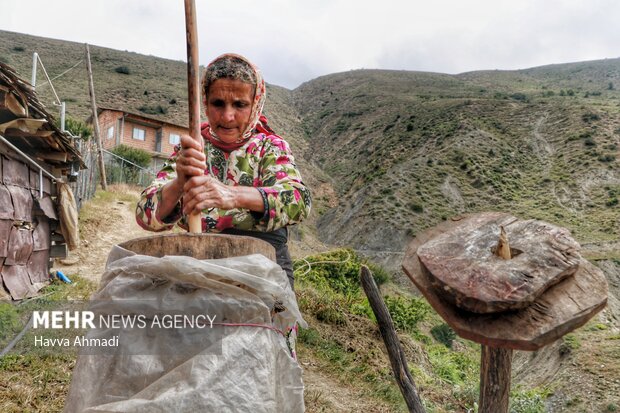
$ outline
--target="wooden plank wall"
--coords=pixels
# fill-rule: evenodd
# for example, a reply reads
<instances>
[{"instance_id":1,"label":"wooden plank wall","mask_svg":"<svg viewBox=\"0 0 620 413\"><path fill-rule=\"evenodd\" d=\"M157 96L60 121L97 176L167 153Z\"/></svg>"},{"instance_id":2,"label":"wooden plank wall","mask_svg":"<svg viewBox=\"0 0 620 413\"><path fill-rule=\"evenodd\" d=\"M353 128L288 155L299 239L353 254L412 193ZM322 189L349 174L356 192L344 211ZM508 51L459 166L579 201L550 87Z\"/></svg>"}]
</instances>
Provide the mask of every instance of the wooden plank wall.
<instances>
[{"instance_id":1,"label":"wooden plank wall","mask_svg":"<svg viewBox=\"0 0 620 413\"><path fill-rule=\"evenodd\" d=\"M10 299L17 300L36 295L39 289L48 283L49 275L49 267L51 240L51 235L58 226L58 217L55 210L55 186L49 177L43 176L43 195L41 199L39 190L40 182L38 169L29 165L17 154L0 141L0 299Z\"/></svg>"}]
</instances>

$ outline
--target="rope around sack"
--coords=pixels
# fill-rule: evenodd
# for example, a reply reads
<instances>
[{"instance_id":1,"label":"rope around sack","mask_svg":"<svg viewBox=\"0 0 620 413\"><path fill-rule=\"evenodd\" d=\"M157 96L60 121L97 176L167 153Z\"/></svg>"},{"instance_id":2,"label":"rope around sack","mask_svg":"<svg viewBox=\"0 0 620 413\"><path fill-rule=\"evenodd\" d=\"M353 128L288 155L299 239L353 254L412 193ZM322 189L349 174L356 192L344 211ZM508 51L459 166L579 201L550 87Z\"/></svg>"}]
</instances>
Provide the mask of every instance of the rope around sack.
<instances>
[{"instance_id":1,"label":"rope around sack","mask_svg":"<svg viewBox=\"0 0 620 413\"><path fill-rule=\"evenodd\" d=\"M300 277L304 276L311 271L313 265L320 264L343 264L348 262L351 261L351 255L349 251L347 250L343 250L347 253L347 257L345 260L339 261L328 260L324 261L309 262L305 257L300 259L300 260L304 262L304 265L297 269L299 270L307 267L306 271L302 274L296 276Z\"/></svg>"}]
</instances>

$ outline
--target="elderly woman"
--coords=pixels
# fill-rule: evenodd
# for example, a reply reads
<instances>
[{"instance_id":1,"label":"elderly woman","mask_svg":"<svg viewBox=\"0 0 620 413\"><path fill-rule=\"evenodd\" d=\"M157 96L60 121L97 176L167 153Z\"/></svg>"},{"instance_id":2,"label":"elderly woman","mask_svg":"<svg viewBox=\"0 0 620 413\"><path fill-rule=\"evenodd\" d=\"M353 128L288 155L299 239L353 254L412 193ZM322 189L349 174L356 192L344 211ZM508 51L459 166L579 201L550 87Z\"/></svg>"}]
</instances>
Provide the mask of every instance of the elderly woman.
<instances>
[{"instance_id":1,"label":"elderly woman","mask_svg":"<svg viewBox=\"0 0 620 413\"><path fill-rule=\"evenodd\" d=\"M203 103L206 111L207 122L201 125L204 146L185 135L152 184L143 191L136 212L137 223L147 230L156 231L170 230L176 223L187 230L188 214L201 213L203 231L252 236L268 241L276 250L277 262L286 272L293 287L293 268L287 245L288 235L287 226L297 223L309 215L311 204L310 192L303 184L287 142L272 131L262 113L266 96L265 84L258 69L245 58L232 54L226 54L217 58L206 68L202 82Z\"/></svg>"}]
</instances>

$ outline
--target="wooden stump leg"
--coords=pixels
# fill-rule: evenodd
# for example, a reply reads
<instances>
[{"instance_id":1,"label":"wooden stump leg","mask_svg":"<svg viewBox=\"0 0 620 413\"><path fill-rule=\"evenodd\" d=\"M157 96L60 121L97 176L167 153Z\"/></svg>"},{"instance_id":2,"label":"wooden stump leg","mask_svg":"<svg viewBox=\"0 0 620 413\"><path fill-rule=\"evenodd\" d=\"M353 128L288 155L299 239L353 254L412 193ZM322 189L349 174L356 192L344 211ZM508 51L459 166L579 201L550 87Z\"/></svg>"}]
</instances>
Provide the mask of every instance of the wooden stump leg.
<instances>
[{"instance_id":1,"label":"wooden stump leg","mask_svg":"<svg viewBox=\"0 0 620 413\"><path fill-rule=\"evenodd\" d=\"M511 366L513 350L509 349L494 348L482 345L481 350L480 398L479 403L479 413L508 413L509 401L511 377Z\"/></svg>"}]
</instances>

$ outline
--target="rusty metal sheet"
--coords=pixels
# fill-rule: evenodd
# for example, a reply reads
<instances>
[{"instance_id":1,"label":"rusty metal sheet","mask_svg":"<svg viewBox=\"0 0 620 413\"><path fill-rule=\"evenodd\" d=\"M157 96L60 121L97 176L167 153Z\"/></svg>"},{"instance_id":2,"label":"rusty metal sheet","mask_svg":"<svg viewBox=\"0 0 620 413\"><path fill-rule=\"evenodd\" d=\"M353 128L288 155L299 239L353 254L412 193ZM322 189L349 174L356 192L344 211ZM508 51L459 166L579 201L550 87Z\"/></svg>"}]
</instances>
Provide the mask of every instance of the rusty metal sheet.
<instances>
[{"instance_id":1,"label":"rusty metal sheet","mask_svg":"<svg viewBox=\"0 0 620 413\"><path fill-rule=\"evenodd\" d=\"M28 189L19 187L17 186L7 185L7 188L11 194L14 210L15 208L13 220L31 222L32 220L33 199Z\"/></svg>"},{"instance_id":2,"label":"rusty metal sheet","mask_svg":"<svg viewBox=\"0 0 620 413\"><path fill-rule=\"evenodd\" d=\"M5 300L10 300L11 298L7 288L4 284L2 280L2 276L1 276L3 268L4 262L4 258L0 258L0 301Z\"/></svg>"},{"instance_id":3,"label":"rusty metal sheet","mask_svg":"<svg viewBox=\"0 0 620 413\"><path fill-rule=\"evenodd\" d=\"M43 191L44 193L49 195L53 195L52 190L52 182L50 178L45 176L43 176Z\"/></svg>"},{"instance_id":4,"label":"rusty metal sheet","mask_svg":"<svg viewBox=\"0 0 620 413\"><path fill-rule=\"evenodd\" d=\"M33 241L32 230L14 226L12 227L9 239L7 255L5 262L6 265L26 265L33 249Z\"/></svg>"},{"instance_id":5,"label":"rusty metal sheet","mask_svg":"<svg viewBox=\"0 0 620 413\"><path fill-rule=\"evenodd\" d=\"M47 218L51 219L58 220L54 203L49 195L46 195L42 198L38 198L38 195L34 197L35 203Z\"/></svg>"},{"instance_id":6,"label":"rusty metal sheet","mask_svg":"<svg viewBox=\"0 0 620 413\"><path fill-rule=\"evenodd\" d=\"M13 219L14 215L14 210L10 192L6 186L0 184L0 219Z\"/></svg>"},{"instance_id":7,"label":"rusty metal sheet","mask_svg":"<svg viewBox=\"0 0 620 413\"><path fill-rule=\"evenodd\" d=\"M42 251L37 251L33 252L28 262L27 268L30 279L32 284L43 283L47 282L49 279L49 273L48 269L49 261L49 252L46 250Z\"/></svg>"},{"instance_id":8,"label":"rusty metal sheet","mask_svg":"<svg viewBox=\"0 0 620 413\"><path fill-rule=\"evenodd\" d=\"M38 170L30 169L29 176L29 185L32 190L36 190L38 192L40 185L40 178Z\"/></svg>"},{"instance_id":9,"label":"rusty metal sheet","mask_svg":"<svg viewBox=\"0 0 620 413\"><path fill-rule=\"evenodd\" d=\"M3 262L3 258L7 256L8 248L8 242L13 224L11 220L0 220L0 258Z\"/></svg>"},{"instance_id":10,"label":"rusty metal sheet","mask_svg":"<svg viewBox=\"0 0 620 413\"><path fill-rule=\"evenodd\" d=\"M6 265L6 261L2 269L1 275L2 279L12 298L15 300L26 298L35 295L37 291L31 284L26 265Z\"/></svg>"},{"instance_id":11,"label":"rusty metal sheet","mask_svg":"<svg viewBox=\"0 0 620 413\"><path fill-rule=\"evenodd\" d=\"M47 218L42 217L38 219L38 222L33 232L33 252L36 251L49 250L51 244L50 235L49 223Z\"/></svg>"},{"instance_id":12,"label":"rusty metal sheet","mask_svg":"<svg viewBox=\"0 0 620 413\"><path fill-rule=\"evenodd\" d=\"M25 188L29 187L29 170L28 166L24 163L11 158L5 158L2 165L3 171L3 180L5 184L15 185L20 186Z\"/></svg>"},{"instance_id":13,"label":"rusty metal sheet","mask_svg":"<svg viewBox=\"0 0 620 413\"><path fill-rule=\"evenodd\" d=\"M48 120L44 119L24 118L19 118L0 124L0 133L3 133L7 135L19 134L29 136L47 136L51 135L55 132L53 131L40 130L44 125L48 123ZM8 129L10 132L6 132Z\"/></svg>"}]
</instances>

